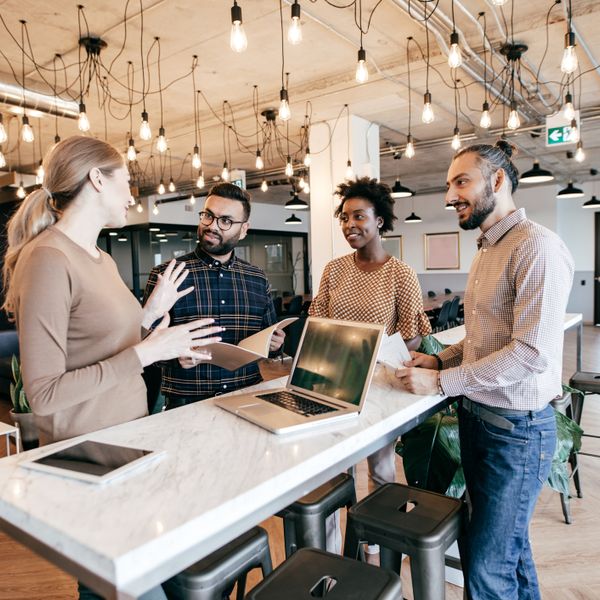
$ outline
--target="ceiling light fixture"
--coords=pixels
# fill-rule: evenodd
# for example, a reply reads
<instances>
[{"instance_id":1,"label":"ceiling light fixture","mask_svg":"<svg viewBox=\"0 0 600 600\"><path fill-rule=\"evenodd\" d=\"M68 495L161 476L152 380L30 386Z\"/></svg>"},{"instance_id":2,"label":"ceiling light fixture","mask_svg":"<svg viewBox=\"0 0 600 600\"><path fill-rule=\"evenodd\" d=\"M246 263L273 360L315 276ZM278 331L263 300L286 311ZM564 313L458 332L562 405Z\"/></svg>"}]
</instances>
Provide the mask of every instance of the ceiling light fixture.
<instances>
[{"instance_id":1,"label":"ceiling light fixture","mask_svg":"<svg viewBox=\"0 0 600 600\"><path fill-rule=\"evenodd\" d=\"M356 68L355 77L356 82L360 84L368 82L369 76L368 69L366 63L366 53L365 49L361 46L358 51L357 64Z\"/></svg>"},{"instance_id":2,"label":"ceiling light fixture","mask_svg":"<svg viewBox=\"0 0 600 600\"><path fill-rule=\"evenodd\" d=\"M413 211L409 216L405 218L404 222L408 224L412 224L421 223L422 219L418 216Z\"/></svg>"},{"instance_id":3,"label":"ceiling light fixture","mask_svg":"<svg viewBox=\"0 0 600 600\"><path fill-rule=\"evenodd\" d=\"M487 36L487 24L485 12L480 12L478 17L482 17L484 22L482 32L483 36L482 45L483 49L484 69L483 76L484 82L484 101L482 105L482 111L479 124L482 129L489 129L491 126L491 118L489 112L490 108L487 95L488 90L487 77L487 50L486 46Z\"/></svg>"},{"instance_id":4,"label":"ceiling light fixture","mask_svg":"<svg viewBox=\"0 0 600 600\"><path fill-rule=\"evenodd\" d=\"M600 208L600 200L595 196L597 195L593 195L592 198L583 204L582 207L588 209L596 209Z\"/></svg>"},{"instance_id":5,"label":"ceiling light fixture","mask_svg":"<svg viewBox=\"0 0 600 600\"><path fill-rule=\"evenodd\" d=\"M262 192L267 192L268 190L268 185L266 179L263 178L260 188Z\"/></svg>"},{"instance_id":6,"label":"ceiling light fixture","mask_svg":"<svg viewBox=\"0 0 600 600\"><path fill-rule=\"evenodd\" d=\"M508 129L515 130L519 128L521 124L517 109L517 104L515 100L512 100L511 103L509 116L507 121L507 125Z\"/></svg>"},{"instance_id":7,"label":"ceiling light fixture","mask_svg":"<svg viewBox=\"0 0 600 600\"><path fill-rule=\"evenodd\" d=\"M226 182L228 182L230 178L230 175L227 161L225 161L223 165L223 168L221 174L221 179Z\"/></svg>"},{"instance_id":8,"label":"ceiling light fixture","mask_svg":"<svg viewBox=\"0 0 600 600\"><path fill-rule=\"evenodd\" d=\"M237 53L244 52L247 48L248 42L246 34L244 30L242 18L242 8L238 5L236 0L234 0L234 4L231 8L231 19L230 46L233 51Z\"/></svg>"},{"instance_id":9,"label":"ceiling light fixture","mask_svg":"<svg viewBox=\"0 0 600 600\"><path fill-rule=\"evenodd\" d=\"M19 199L24 199L26 195L26 192L23 183L23 181L21 180L18 188L16 194Z\"/></svg>"},{"instance_id":10,"label":"ceiling light fixture","mask_svg":"<svg viewBox=\"0 0 600 600\"><path fill-rule=\"evenodd\" d=\"M578 67L578 61L575 46L575 34L572 30L571 24L572 18L572 11L571 0L568 1L568 30L565 36L564 48L560 68L563 73L568 74L574 73Z\"/></svg>"},{"instance_id":11,"label":"ceiling light fixture","mask_svg":"<svg viewBox=\"0 0 600 600\"><path fill-rule=\"evenodd\" d=\"M175 192L176 190L176 186L172 177L171 176L169 183L169 187L168 185L169 192Z\"/></svg>"},{"instance_id":12,"label":"ceiling light fixture","mask_svg":"<svg viewBox=\"0 0 600 600\"><path fill-rule=\"evenodd\" d=\"M301 17L301 8L298 0L294 0L294 2L291 7L291 22L288 29L288 42L293 45L297 45L301 43L302 39L302 31L300 19Z\"/></svg>"},{"instance_id":13,"label":"ceiling light fixture","mask_svg":"<svg viewBox=\"0 0 600 600\"><path fill-rule=\"evenodd\" d=\"M489 112L489 104L486 100L482 106L482 112L479 124L481 128L485 129L489 129L491 125L491 118Z\"/></svg>"},{"instance_id":14,"label":"ceiling light fixture","mask_svg":"<svg viewBox=\"0 0 600 600\"><path fill-rule=\"evenodd\" d=\"M573 198L579 198L584 196L584 192L580 188L576 188L570 179L567 186L558 192L557 197L559 200L564 198L568 199Z\"/></svg>"},{"instance_id":15,"label":"ceiling light fixture","mask_svg":"<svg viewBox=\"0 0 600 600\"><path fill-rule=\"evenodd\" d=\"M411 76L409 48L410 41L414 39L410 35L407 39L406 52L407 75L408 83L408 126L407 143L404 152L405 156L410 159L414 157L415 151L411 132L412 118L412 99Z\"/></svg>"},{"instance_id":16,"label":"ceiling light fixture","mask_svg":"<svg viewBox=\"0 0 600 600\"><path fill-rule=\"evenodd\" d=\"M424 97L422 116L422 123L429 124L433 122L435 117L432 106L432 97L429 88L429 75L430 57L429 36L428 19L425 20L426 38L426 90Z\"/></svg>"},{"instance_id":17,"label":"ceiling light fixture","mask_svg":"<svg viewBox=\"0 0 600 600\"><path fill-rule=\"evenodd\" d=\"M127 159L131 162L135 161L137 157L137 153L135 147L133 138L129 138L128 143L127 155Z\"/></svg>"},{"instance_id":18,"label":"ceiling light fixture","mask_svg":"<svg viewBox=\"0 0 600 600\"><path fill-rule=\"evenodd\" d=\"M451 69L459 68L462 64L462 58L461 51L459 43L459 35L456 31L455 27L454 4L454 0L452 0L451 7L452 21L452 25L453 29L450 38L450 48L448 58L448 64Z\"/></svg>"},{"instance_id":19,"label":"ceiling light fixture","mask_svg":"<svg viewBox=\"0 0 600 600\"><path fill-rule=\"evenodd\" d=\"M0 168L4 168L6 165L6 159L2 151L1 145L0 147Z\"/></svg>"},{"instance_id":20,"label":"ceiling light fixture","mask_svg":"<svg viewBox=\"0 0 600 600\"><path fill-rule=\"evenodd\" d=\"M138 213L142 213L143 211L143 207L141 203L141 201L138 201L136 208L136 209Z\"/></svg>"},{"instance_id":21,"label":"ceiling light fixture","mask_svg":"<svg viewBox=\"0 0 600 600\"><path fill-rule=\"evenodd\" d=\"M163 194L164 194L166 190L165 187L163 179L161 179L159 185L157 189L158 194L162 195Z\"/></svg>"},{"instance_id":22,"label":"ceiling light fixture","mask_svg":"<svg viewBox=\"0 0 600 600\"><path fill-rule=\"evenodd\" d=\"M575 143L579 142L580 138L580 134L576 119L572 119L570 125L569 141L573 143Z\"/></svg>"},{"instance_id":23,"label":"ceiling light fixture","mask_svg":"<svg viewBox=\"0 0 600 600\"><path fill-rule=\"evenodd\" d=\"M292 212L292 215L286 219L285 218L285 223L288 224L293 225L297 225L302 224L302 220L297 217Z\"/></svg>"},{"instance_id":24,"label":"ceiling light fixture","mask_svg":"<svg viewBox=\"0 0 600 600\"><path fill-rule=\"evenodd\" d=\"M196 187L199 189L203 189L205 185L205 179L201 170L196 181Z\"/></svg>"},{"instance_id":25,"label":"ceiling light fixture","mask_svg":"<svg viewBox=\"0 0 600 600\"><path fill-rule=\"evenodd\" d=\"M88 116L87 116L85 103L81 102L79 104L78 128L81 132L86 132L90 130L90 124Z\"/></svg>"},{"instance_id":26,"label":"ceiling light fixture","mask_svg":"<svg viewBox=\"0 0 600 600\"><path fill-rule=\"evenodd\" d=\"M300 199L296 192L294 191L290 193L292 194L292 199L286 202L285 208L291 210L295 209L298 210L308 210L309 206L304 200Z\"/></svg>"},{"instance_id":27,"label":"ceiling light fixture","mask_svg":"<svg viewBox=\"0 0 600 600\"><path fill-rule=\"evenodd\" d=\"M457 151L459 150L461 146L460 131L458 127L455 127L453 133L452 141L451 142L451 146L453 150Z\"/></svg>"},{"instance_id":28,"label":"ceiling light fixture","mask_svg":"<svg viewBox=\"0 0 600 600\"><path fill-rule=\"evenodd\" d=\"M521 174L519 181L524 184L542 183L551 181L555 178L551 171L541 168L538 160L536 158L533 163L533 167L529 170Z\"/></svg>"},{"instance_id":29,"label":"ceiling light fixture","mask_svg":"<svg viewBox=\"0 0 600 600\"><path fill-rule=\"evenodd\" d=\"M411 190L407 187L401 184L399 176L395 182L391 190L391 197L395 199L402 198L411 197L414 195L414 191Z\"/></svg>"},{"instance_id":30,"label":"ceiling light fixture","mask_svg":"<svg viewBox=\"0 0 600 600\"><path fill-rule=\"evenodd\" d=\"M6 142L8 138L7 133L5 127L3 123L3 116L0 112L0 144L2 144Z\"/></svg>"},{"instance_id":31,"label":"ceiling light fixture","mask_svg":"<svg viewBox=\"0 0 600 600\"><path fill-rule=\"evenodd\" d=\"M566 119L570 121L575 118L575 113L572 96L570 92L567 92L565 96L565 102L563 106L563 115Z\"/></svg>"},{"instance_id":32,"label":"ceiling light fixture","mask_svg":"<svg viewBox=\"0 0 600 600\"><path fill-rule=\"evenodd\" d=\"M291 157L289 154L286 159L285 174L286 176L291 177L292 177L294 173L294 169L291 161Z\"/></svg>"},{"instance_id":33,"label":"ceiling light fixture","mask_svg":"<svg viewBox=\"0 0 600 600\"><path fill-rule=\"evenodd\" d=\"M155 215L155 216L159 214L159 211L157 203L154 203L152 211L153 215Z\"/></svg>"},{"instance_id":34,"label":"ceiling light fixture","mask_svg":"<svg viewBox=\"0 0 600 600\"><path fill-rule=\"evenodd\" d=\"M158 52L157 64L158 74L159 95L160 109L160 123L159 132L156 144L157 151L162 154L167 150L168 146L164 126L163 95L162 91L161 68L161 46L159 37L154 37L157 44Z\"/></svg>"},{"instance_id":35,"label":"ceiling light fixture","mask_svg":"<svg viewBox=\"0 0 600 600\"><path fill-rule=\"evenodd\" d=\"M33 130L29 122L29 119L27 115L23 115L22 119L21 136L22 141L28 143L32 143L35 138Z\"/></svg>"},{"instance_id":36,"label":"ceiling light fixture","mask_svg":"<svg viewBox=\"0 0 600 600\"><path fill-rule=\"evenodd\" d=\"M584 162L584 161L586 157L585 153L583 149L583 144L581 140L580 139L577 143L575 155L575 160L580 163Z\"/></svg>"},{"instance_id":37,"label":"ceiling light fixture","mask_svg":"<svg viewBox=\"0 0 600 600\"><path fill-rule=\"evenodd\" d=\"M264 169L264 162L261 153L262 152L258 149L256 152L256 157L255 166L257 170L261 170Z\"/></svg>"},{"instance_id":38,"label":"ceiling light fixture","mask_svg":"<svg viewBox=\"0 0 600 600\"><path fill-rule=\"evenodd\" d=\"M303 164L307 167L310 167L311 163L311 157L310 150L307 145L305 156L303 160Z\"/></svg>"}]
</instances>

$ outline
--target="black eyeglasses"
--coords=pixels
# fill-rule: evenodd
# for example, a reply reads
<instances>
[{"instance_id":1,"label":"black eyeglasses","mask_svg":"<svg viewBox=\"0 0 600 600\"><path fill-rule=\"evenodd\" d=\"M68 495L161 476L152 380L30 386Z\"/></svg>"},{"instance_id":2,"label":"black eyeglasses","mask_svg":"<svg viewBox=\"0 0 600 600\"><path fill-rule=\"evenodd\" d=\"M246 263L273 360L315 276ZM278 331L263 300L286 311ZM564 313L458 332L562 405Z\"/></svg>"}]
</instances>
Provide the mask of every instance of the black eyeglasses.
<instances>
[{"instance_id":1,"label":"black eyeglasses","mask_svg":"<svg viewBox=\"0 0 600 600\"><path fill-rule=\"evenodd\" d=\"M206 211L200 211L199 213L200 221L201 225L210 226L216 219L218 227L223 231L227 231L235 224L239 224L246 223L246 220L240 221L236 221L228 217L218 217L210 212Z\"/></svg>"}]
</instances>

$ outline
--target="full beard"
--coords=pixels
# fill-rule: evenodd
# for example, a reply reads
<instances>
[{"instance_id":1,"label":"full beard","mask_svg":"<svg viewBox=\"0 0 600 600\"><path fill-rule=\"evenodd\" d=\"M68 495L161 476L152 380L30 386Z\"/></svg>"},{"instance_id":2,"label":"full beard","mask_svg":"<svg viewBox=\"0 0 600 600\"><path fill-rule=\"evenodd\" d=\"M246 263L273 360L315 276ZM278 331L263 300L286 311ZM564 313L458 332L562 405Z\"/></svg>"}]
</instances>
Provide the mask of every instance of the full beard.
<instances>
[{"instance_id":1,"label":"full beard","mask_svg":"<svg viewBox=\"0 0 600 600\"><path fill-rule=\"evenodd\" d=\"M220 242L218 243L210 242L205 239L206 231L200 234L200 246L207 254L218 256L226 255L234 249L239 240L239 235L223 242L223 238L217 234L212 234L219 236Z\"/></svg>"},{"instance_id":2,"label":"full beard","mask_svg":"<svg viewBox=\"0 0 600 600\"><path fill-rule=\"evenodd\" d=\"M459 226L464 230L472 230L478 228L493 211L495 209L496 203L491 182L487 180L483 193L474 206L470 216L465 221L459 222Z\"/></svg>"}]
</instances>

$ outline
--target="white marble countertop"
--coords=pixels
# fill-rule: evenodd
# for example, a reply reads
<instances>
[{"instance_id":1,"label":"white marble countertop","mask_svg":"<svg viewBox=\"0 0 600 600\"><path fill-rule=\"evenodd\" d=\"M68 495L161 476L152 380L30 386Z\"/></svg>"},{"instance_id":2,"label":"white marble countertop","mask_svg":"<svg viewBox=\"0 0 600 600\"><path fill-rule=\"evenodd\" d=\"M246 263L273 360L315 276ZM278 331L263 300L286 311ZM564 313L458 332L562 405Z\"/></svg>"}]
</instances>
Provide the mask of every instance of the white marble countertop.
<instances>
[{"instance_id":1,"label":"white marble countertop","mask_svg":"<svg viewBox=\"0 0 600 600\"><path fill-rule=\"evenodd\" d=\"M461 325L456 327L455 327L433 334L435 338L443 344L448 345L454 344L462 340L466 334L465 325ZM564 329L565 331L582 322L582 313L566 313L564 321Z\"/></svg>"},{"instance_id":2,"label":"white marble countertop","mask_svg":"<svg viewBox=\"0 0 600 600\"><path fill-rule=\"evenodd\" d=\"M165 457L137 472L102 487L18 467L20 462L38 455L38 449L0 460L0 527L110 598L133 598L200 559L380 447L444 402L439 396L421 397L401 391L392 373L378 365L363 413L355 420L292 436L276 436L219 408L208 400L84 436L99 441L167 451ZM284 379L261 384L263 388L281 385Z\"/></svg>"}]
</instances>

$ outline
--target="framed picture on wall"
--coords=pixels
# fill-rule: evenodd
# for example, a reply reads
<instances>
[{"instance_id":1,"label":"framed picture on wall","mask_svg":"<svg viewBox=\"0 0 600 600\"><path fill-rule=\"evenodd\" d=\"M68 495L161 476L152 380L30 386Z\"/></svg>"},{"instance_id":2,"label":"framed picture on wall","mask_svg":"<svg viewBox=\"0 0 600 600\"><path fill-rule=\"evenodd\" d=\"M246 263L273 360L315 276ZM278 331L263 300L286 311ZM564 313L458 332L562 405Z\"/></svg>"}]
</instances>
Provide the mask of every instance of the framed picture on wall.
<instances>
[{"instance_id":1,"label":"framed picture on wall","mask_svg":"<svg viewBox=\"0 0 600 600\"><path fill-rule=\"evenodd\" d=\"M459 232L447 232L445 233L436 233L424 234L425 254L425 266L427 270L454 270L460 268Z\"/></svg>"},{"instance_id":2,"label":"framed picture on wall","mask_svg":"<svg viewBox=\"0 0 600 600\"><path fill-rule=\"evenodd\" d=\"M382 245L384 249L392 256L398 258L396 259L402 260L403 254L402 235L397 235L395 236L386 236L382 238Z\"/></svg>"}]
</instances>

